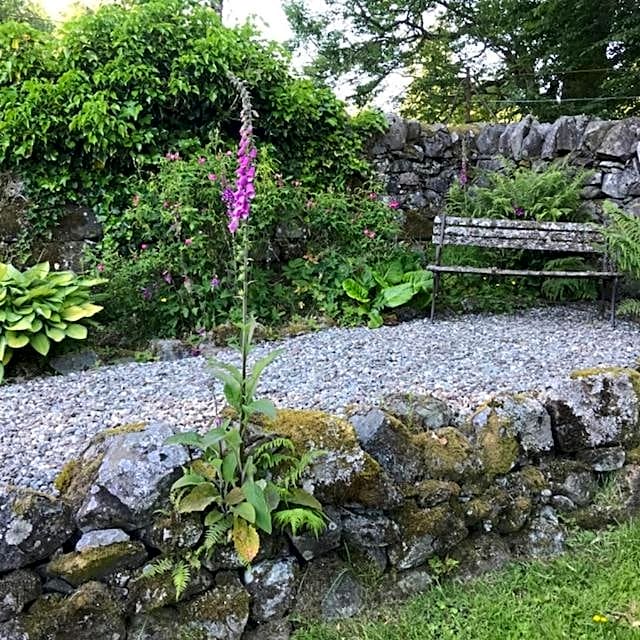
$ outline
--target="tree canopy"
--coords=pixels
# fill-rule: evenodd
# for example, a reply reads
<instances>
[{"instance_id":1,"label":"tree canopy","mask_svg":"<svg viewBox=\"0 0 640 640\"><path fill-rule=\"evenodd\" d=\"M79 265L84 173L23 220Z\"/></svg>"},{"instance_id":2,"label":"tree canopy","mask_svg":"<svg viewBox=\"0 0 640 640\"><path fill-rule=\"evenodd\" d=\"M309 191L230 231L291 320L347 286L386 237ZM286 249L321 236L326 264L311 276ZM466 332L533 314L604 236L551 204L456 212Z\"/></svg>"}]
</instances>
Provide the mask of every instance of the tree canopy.
<instances>
[{"instance_id":1,"label":"tree canopy","mask_svg":"<svg viewBox=\"0 0 640 640\"><path fill-rule=\"evenodd\" d=\"M606 116L622 116L640 112L640 99L628 97L640 95L640 5L634 0L410 0L325 0L326 11L313 13L305 0L288 0L286 10L295 34L294 46L313 44L317 54L308 71L318 77L340 81L351 72L358 80L353 97L360 105L372 97L392 71L404 70L412 79L403 107L407 114L431 120L495 119L529 112L548 120L561 114L590 113Z\"/></svg>"}]
</instances>

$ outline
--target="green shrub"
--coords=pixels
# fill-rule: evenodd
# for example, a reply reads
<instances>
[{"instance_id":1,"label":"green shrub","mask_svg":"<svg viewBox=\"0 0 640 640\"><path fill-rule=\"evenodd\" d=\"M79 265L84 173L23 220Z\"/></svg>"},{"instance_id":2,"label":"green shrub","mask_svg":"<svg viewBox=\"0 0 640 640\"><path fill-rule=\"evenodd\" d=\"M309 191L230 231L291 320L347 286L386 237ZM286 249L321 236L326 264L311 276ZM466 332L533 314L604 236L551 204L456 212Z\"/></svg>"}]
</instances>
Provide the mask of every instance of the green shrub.
<instances>
[{"instance_id":1,"label":"green shrub","mask_svg":"<svg viewBox=\"0 0 640 640\"><path fill-rule=\"evenodd\" d=\"M4 368L12 358L15 350L30 346L42 356L47 356L52 342L58 343L68 338L79 340L87 338L87 320L103 308L90 302L90 289L104 281L80 278L71 272L50 272L48 263L41 263L21 273L10 264L0 263L0 383L4 376Z\"/></svg>"},{"instance_id":2,"label":"green shrub","mask_svg":"<svg viewBox=\"0 0 640 640\"><path fill-rule=\"evenodd\" d=\"M584 171L572 172L563 166L552 165L541 171L525 168L482 174L487 186L468 186L459 182L454 183L447 195L446 206L447 215L475 217L525 219L544 221L585 221L585 216L580 210L580 193L587 175Z\"/></svg>"}]
</instances>

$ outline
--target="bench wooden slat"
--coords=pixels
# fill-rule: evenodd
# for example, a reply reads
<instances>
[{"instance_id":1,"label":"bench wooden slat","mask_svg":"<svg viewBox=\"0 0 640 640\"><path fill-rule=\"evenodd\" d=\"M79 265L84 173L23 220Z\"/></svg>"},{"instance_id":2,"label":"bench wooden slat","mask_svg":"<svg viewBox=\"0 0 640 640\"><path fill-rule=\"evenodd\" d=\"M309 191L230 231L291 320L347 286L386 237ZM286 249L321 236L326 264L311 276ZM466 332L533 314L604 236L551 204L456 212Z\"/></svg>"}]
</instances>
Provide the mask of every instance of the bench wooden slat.
<instances>
[{"instance_id":1,"label":"bench wooden slat","mask_svg":"<svg viewBox=\"0 0 640 640\"><path fill-rule=\"evenodd\" d=\"M523 220L483 218L457 217L455 216L446 216L445 228L451 226L476 227L530 229L536 229L554 231L598 231L597 226L587 223L555 222L541 222L529 220ZM441 216L437 216L434 221L434 227L441 225Z\"/></svg>"},{"instance_id":2,"label":"bench wooden slat","mask_svg":"<svg viewBox=\"0 0 640 640\"><path fill-rule=\"evenodd\" d=\"M585 253L601 253L601 250L590 243L584 243L568 241L553 241L515 238L478 237L458 236L449 236L445 234L442 244L447 245L470 246L474 246L499 249L522 249L551 251ZM440 244L439 237L436 242L434 235L434 244Z\"/></svg>"},{"instance_id":3,"label":"bench wooden slat","mask_svg":"<svg viewBox=\"0 0 640 640\"><path fill-rule=\"evenodd\" d=\"M488 228L452 227L445 226L444 238L458 237L524 239L560 241L576 241L582 243L591 242L604 244L603 235L594 230L580 233L574 231L554 230L522 229Z\"/></svg>"},{"instance_id":4,"label":"bench wooden slat","mask_svg":"<svg viewBox=\"0 0 640 640\"><path fill-rule=\"evenodd\" d=\"M427 270L446 273L465 273L483 275L535 276L540 277L594 277L609 278L618 277L622 274L614 271L545 271L502 269L489 267L485 268L459 266L437 265L431 264L426 267Z\"/></svg>"}]
</instances>

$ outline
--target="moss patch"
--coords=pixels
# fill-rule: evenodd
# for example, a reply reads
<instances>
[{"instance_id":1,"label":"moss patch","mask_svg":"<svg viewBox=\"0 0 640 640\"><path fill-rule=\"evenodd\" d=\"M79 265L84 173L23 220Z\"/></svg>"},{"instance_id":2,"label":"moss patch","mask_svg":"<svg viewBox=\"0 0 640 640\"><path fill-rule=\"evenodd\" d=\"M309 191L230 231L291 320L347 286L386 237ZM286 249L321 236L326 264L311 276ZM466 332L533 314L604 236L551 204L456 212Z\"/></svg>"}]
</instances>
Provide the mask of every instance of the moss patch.
<instances>
[{"instance_id":1,"label":"moss patch","mask_svg":"<svg viewBox=\"0 0 640 640\"><path fill-rule=\"evenodd\" d=\"M61 555L53 559L47 566L47 572L51 575L61 577L71 584L76 586L93 580L97 580L119 569L134 568L143 564L147 557L145 548L142 543L129 541L116 543L100 547L91 548L81 552L74 552Z\"/></svg>"},{"instance_id":2,"label":"moss patch","mask_svg":"<svg viewBox=\"0 0 640 640\"><path fill-rule=\"evenodd\" d=\"M457 481L466 476L473 476L478 469L478 465L471 443L461 432L451 426L433 431L417 434L412 437L412 442L419 448L426 470L426 475L431 478Z\"/></svg>"},{"instance_id":3,"label":"moss patch","mask_svg":"<svg viewBox=\"0 0 640 640\"><path fill-rule=\"evenodd\" d=\"M609 375L615 377L628 377L631 384L639 400L640 400L640 372L634 369L617 366L611 366L609 367L597 367L578 370L571 372L570 377L572 379L580 379L600 375Z\"/></svg>"},{"instance_id":4,"label":"moss patch","mask_svg":"<svg viewBox=\"0 0 640 640\"><path fill-rule=\"evenodd\" d=\"M520 449L514 428L510 419L502 415L494 408L484 406L476 413L472 419L473 424L483 423L478 436L479 453L485 472L491 475L499 475L508 473L514 466L520 453ZM479 416L484 413L482 419L478 420Z\"/></svg>"}]
</instances>

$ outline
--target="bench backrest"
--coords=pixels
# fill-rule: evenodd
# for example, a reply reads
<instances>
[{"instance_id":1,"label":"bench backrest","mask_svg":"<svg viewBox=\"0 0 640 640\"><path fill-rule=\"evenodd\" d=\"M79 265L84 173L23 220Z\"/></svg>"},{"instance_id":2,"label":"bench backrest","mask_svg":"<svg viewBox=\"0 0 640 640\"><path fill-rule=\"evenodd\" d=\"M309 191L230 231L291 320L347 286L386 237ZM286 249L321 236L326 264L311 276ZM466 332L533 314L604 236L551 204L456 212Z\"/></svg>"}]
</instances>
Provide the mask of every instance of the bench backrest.
<instances>
[{"instance_id":1,"label":"bench backrest","mask_svg":"<svg viewBox=\"0 0 640 640\"><path fill-rule=\"evenodd\" d=\"M434 221L432 242L440 247L447 245L461 245L496 248L588 253L605 253L605 241L599 230L592 224L560 222L542 222L523 220L476 218L445 216L437 216Z\"/></svg>"}]
</instances>

